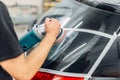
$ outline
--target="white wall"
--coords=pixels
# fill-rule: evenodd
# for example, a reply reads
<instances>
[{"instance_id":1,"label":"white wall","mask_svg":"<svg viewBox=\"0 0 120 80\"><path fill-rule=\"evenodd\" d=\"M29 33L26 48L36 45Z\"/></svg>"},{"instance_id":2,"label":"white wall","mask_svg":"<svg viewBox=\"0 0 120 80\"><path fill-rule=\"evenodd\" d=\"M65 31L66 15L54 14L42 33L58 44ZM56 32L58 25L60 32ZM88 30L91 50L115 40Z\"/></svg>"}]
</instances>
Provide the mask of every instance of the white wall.
<instances>
[{"instance_id":1,"label":"white wall","mask_svg":"<svg viewBox=\"0 0 120 80\"><path fill-rule=\"evenodd\" d=\"M38 6L40 11L41 12L42 12L43 6L43 0L0 0L3 2L8 6L17 5L15 4L22 5L29 5Z\"/></svg>"}]
</instances>

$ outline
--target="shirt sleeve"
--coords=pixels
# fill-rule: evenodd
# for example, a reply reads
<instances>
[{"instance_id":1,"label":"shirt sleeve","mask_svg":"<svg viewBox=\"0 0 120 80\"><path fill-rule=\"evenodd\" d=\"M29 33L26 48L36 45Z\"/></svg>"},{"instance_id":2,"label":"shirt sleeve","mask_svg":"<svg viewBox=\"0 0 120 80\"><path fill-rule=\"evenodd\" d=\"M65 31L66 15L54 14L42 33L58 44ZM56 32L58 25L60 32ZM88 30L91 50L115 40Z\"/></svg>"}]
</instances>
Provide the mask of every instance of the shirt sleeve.
<instances>
[{"instance_id":1,"label":"shirt sleeve","mask_svg":"<svg viewBox=\"0 0 120 80\"><path fill-rule=\"evenodd\" d=\"M18 56L22 53L23 53L23 51L20 45L17 37L14 30L12 21L10 17L7 9L5 5L1 2L0 3L0 61L6 60L12 58L14 58Z\"/></svg>"}]
</instances>

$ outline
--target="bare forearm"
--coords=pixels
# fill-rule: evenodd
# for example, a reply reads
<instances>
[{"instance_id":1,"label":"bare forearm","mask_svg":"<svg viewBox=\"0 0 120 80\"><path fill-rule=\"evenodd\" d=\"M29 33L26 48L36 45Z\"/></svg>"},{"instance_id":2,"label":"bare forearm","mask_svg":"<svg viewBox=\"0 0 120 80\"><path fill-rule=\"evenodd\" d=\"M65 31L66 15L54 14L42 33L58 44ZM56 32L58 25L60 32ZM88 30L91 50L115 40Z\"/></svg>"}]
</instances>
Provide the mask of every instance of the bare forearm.
<instances>
[{"instance_id":1,"label":"bare forearm","mask_svg":"<svg viewBox=\"0 0 120 80\"><path fill-rule=\"evenodd\" d=\"M25 59L23 54L22 54L17 57L13 58L0 62L0 65L13 77L18 80L30 80L39 69L42 65L46 58L51 48L55 41L60 29L60 25L57 20L54 20L46 19L45 22L46 31L47 33L45 37L37 47L36 47Z\"/></svg>"},{"instance_id":2,"label":"bare forearm","mask_svg":"<svg viewBox=\"0 0 120 80\"><path fill-rule=\"evenodd\" d=\"M29 66L30 70L30 74L28 75L32 75L36 73L37 70L38 72L38 70L42 65L46 58L51 48L54 43L55 39L55 37L51 37L50 35L47 35L42 41L31 53L27 58L27 63Z\"/></svg>"},{"instance_id":3,"label":"bare forearm","mask_svg":"<svg viewBox=\"0 0 120 80\"><path fill-rule=\"evenodd\" d=\"M54 43L55 39L55 37L53 37L50 35L46 35L46 36L41 42L29 55L28 57L27 55L27 59L26 57L25 59L23 54L13 59L7 60L0 63L3 68L8 72L9 72L11 76L12 76L17 80L30 80L32 78L42 65L46 58L51 48ZM14 67L14 71L13 69Z\"/></svg>"}]
</instances>

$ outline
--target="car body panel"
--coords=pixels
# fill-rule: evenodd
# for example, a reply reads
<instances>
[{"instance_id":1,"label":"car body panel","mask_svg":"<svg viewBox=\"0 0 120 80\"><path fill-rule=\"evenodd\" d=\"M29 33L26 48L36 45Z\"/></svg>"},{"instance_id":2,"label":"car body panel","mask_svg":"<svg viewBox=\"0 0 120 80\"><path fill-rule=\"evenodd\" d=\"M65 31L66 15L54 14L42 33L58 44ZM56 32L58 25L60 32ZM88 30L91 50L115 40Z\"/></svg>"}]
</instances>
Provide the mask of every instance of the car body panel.
<instances>
[{"instance_id":1,"label":"car body panel","mask_svg":"<svg viewBox=\"0 0 120 80\"><path fill-rule=\"evenodd\" d=\"M51 80L84 80L90 80L116 80L120 78L115 79L117 78L116 77L120 76L120 75L116 76L104 75L107 74L111 74L111 73L116 71L115 67L116 68L118 69L118 73L120 72L119 63L119 44L119 39L118 34L120 23L120 14L100 9L83 4L74 0L68 1L70 0L63 0L60 4L55 7L51 8L49 11L44 14L42 18L40 18L37 22L37 24L42 24L44 21L46 17L55 18L56 18L60 21L62 28L66 31L66 35L64 39L60 44L54 45L50 52L49 53L45 62L39 72L40 74L45 73L52 76ZM111 64L112 68L108 66ZM41 78L37 80L42 80Z\"/></svg>"}]
</instances>

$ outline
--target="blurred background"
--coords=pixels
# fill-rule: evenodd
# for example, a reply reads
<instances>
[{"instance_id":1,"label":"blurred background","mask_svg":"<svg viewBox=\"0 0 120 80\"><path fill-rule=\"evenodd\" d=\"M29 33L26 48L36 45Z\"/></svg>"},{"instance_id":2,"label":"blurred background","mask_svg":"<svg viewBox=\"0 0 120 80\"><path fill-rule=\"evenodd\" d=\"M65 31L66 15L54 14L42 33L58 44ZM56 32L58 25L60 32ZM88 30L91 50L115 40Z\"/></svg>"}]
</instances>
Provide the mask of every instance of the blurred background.
<instances>
[{"instance_id":1,"label":"blurred background","mask_svg":"<svg viewBox=\"0 0 120 80\"><path fill-rule=\"evenodd\" d=\"M21 38L27 31L29 27L33 24L36 19L41 17L47 10L48 12L48 9L56 5L58 5L56 4L60 2L63 0L8 0L10 1L6 0L0 0L4 3L5 3L8 9L13 22L15 26L14 27L16 32L18 36L18 38Z\"/></svg>"}]
</instances>

